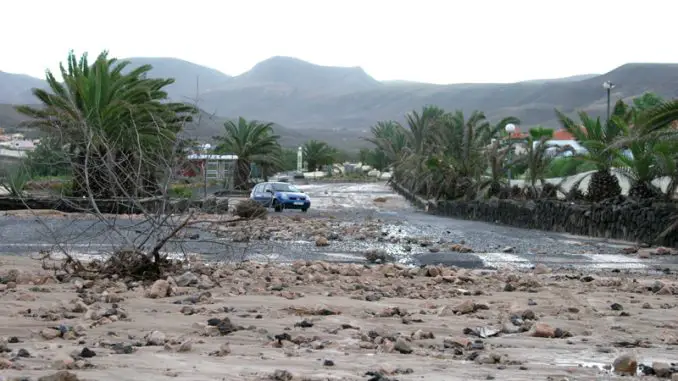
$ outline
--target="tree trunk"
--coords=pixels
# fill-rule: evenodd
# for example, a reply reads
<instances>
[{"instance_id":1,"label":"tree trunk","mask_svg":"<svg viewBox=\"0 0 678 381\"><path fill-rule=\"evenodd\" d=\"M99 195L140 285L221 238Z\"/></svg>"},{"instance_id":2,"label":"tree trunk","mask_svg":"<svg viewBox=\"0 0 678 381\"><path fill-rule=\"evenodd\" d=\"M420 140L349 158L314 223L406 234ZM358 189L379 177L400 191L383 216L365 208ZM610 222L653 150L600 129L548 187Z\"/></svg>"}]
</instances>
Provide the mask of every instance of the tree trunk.
<instances>
[{"instance_id":1,"label":"tree trunk","mask_svg":"<svg viewBox=\"0 0 678 381\"><path fill-rule=\"evenodd\" d=\"M236 167L234 175L234 188L237 189L243 190L248 188L249 177L250 173L250 163L247 161L239 158L236 162Z\"/></svg>"}]
</instances>

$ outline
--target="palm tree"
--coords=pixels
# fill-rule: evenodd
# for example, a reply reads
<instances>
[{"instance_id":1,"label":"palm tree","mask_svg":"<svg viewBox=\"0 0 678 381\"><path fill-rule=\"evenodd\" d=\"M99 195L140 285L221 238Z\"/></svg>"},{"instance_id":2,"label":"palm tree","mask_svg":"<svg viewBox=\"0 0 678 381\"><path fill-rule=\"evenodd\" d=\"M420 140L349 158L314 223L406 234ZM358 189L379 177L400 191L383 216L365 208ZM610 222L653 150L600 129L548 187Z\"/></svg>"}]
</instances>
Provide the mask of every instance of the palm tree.
<instances>
[{"instance_id":1,"label":"palm tree","mask_svg":"<svg viewBox=\"0 0 678 381\"><path fill-rule=\"evenodd\" d=\"M671 121L672 106L668 103L661 103L655 108L651 105L661 100L655 96L651 96L647 92L644 96L645 102L635 102L630 117L612 119L622 130L622 134L617 140L613 147L618 149L619 172L629 178L631 185L629 192L629 197L640 199L657 197L662 191L651 182L655 179L665 176L670 178L666 194L668 198L672 197L678 187L678 145L676 141L678 134L670 127Z\"/></svg>"},{"instance_id":2,"label":"palm tree","mask_svg":"<svg viewBox=\"0 0 678 381\"><path fill-rule=\"evenodd\" d=\"M524 164L527 168L526 174L526 178L529 185L527 189L529 195L535 198L540 195L549 192L540 192L537 183L540 183L543 191L547 190L546 178L549 168L555 157L565 152L574 152L571 146L560 147L546 143L551 139L546 135L536 139L532 135L528 136L525 153L519 157L517 161Z\"/></svg>"},{"instance_id":3,"label":"palm tree","mask_svg":"<svg viewBox=\"0 0 678 381\"><path fill-rule=\"evenodd\" d=\"M509 147L506 145L502 145L498 139L495 139L484 151L489 172L489 178L484 179L479 186L479 190L483 192L488 197L492 197L500 195L503 186L506 185L505 166L506 161L509 151Z\"/></svg>"},{"instance_id":4,"label":"palm tree","mask_svg":"<svg viewBox=\"0 0 678 381\"><path fill-rule=\"evenodd\" d=\"M338 154L337 150L330 146L325 142L314 140L310 140L303 144L303 157L305 158L309 172L314 172L322 166L333 164L337 158Z\"/></svg>"},{"instance_id":5,"label":"palm tree","mask_svg":"<svg viewBox=\"0 0 678 381\"><path fill-rule=\"evenodd\" d=\"M247 189L251 172L251 165L255 164L269 172L282 167L282 152L278 142L279 136L274 134L272 123L263 123L255 120L249 121L240 116L237 121L230 120L224 123L225 133L221 136L214 137L218 144L215 150L217 153L238 155L234 177L234 188L239 189Z\"/></svg>"},{"instance_id":6,"label":"palm tree","mask_svg":"<svg viewBox=\"0 0 678 381\"><path fill-rule=\"evenodd\" d=\"M67 146L70 160L73 167L73 195L98 197L102 198L137 195L140 190L159 192L158 177L171 157L177 135L185 123L190 121L195 108L179 103L168 102L164 88L173 83L174 79L150 79L145 76L153 67L145 64L124 74L129 62L109 58L104 50L91 66L85 53L78 60L73 52L68 53L67 67L60 65L63 84L48 70L46 76L49 90L35 89L31 91L43 107L17 106L17 111L31 118L27 125L41 128Z\"/></svg>"},{"instance_id":7,"label":"palm tree","mask_svg":"<svg viewBox=\"0 0 678 381\"><path fill-rule=\"evenodd\" d=\"M575 139L581 145L587 150L587 154L579 156L580 159L590 162L596 166L597 170L592 174L587 193L587 197L592 201L596 202L621 195L621 189L618 178L610 172L618 156L616 149L612 145L622 133L622 129L620 125L614 122L602 124L599 118L593 119L584 112L579 112L580 125L556 109L557 116L561 124Z\"/></svg>"}]
</instances>

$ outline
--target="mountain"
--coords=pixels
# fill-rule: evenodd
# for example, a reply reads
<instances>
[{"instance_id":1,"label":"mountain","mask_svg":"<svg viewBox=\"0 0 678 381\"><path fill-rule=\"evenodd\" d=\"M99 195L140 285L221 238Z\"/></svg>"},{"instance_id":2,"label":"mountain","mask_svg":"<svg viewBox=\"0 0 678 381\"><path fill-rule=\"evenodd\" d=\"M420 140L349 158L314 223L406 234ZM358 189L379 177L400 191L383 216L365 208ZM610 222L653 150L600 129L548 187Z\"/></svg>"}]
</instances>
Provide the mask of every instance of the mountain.
<instances>
[{"instance_id":1,"label":"mountain","mask_svg":"<svg viewBox=\"0 0 678 381\"><path fill-rule=\"evenodd\" d=\"M35 87L42 88L46 85L46 81L26 75L9 73L0 71L0 104L19 104L32 102L34 98L30 90Z\"/></svg>"},{"instance_id":2,"label":"mountain","mask_svg":"<svg viewBox=\"0 0 678 381\"><path fill-rule=\"evenodd\" d=\"M609 80L616 85L612 92L613 101L619 98L627 100L650 90L666 98L678 97L678 64L662 64L640 63L627 64L602 75L589 74L557 79L545 79L506 84L462 84L440 85L403 81L378 82L359 67L333 67L317 65L291 57L274 57L256 64L248 72L232 77L209 68L173 58L137 58L129 59L136 65L147 63L154 65L153 75L176 78L176 84L168 90L171 97L178 100L196 99L196 77L200 84L199 107L220 120L240 116L248 118L275 122L288 128L281 130L295 141L311 138L325 140L339 147L357 146L372 124L385 119L403 120L405 113L429 104L434 104L451 111L460 109L468 113L476 109L484 111L492 121L510 115L520 118L525 126L540 125L557 127L554 108L570 114L582 109L596 116L602 116L606 108L606 93L601 84ZM0 79L0 100L9 103L20 103L30 101L30 97L26 97L31 86L39 86L41 81L35 78L4 74ZM209 138L221 127L218 122L216 127L200 127L194 132L200 137ZM0 106L0 125L17 119L6 114Z\"/></svg>"},{"instance_id":3,"label":"mountain","mask_svg":"<svg viewBox=\"0 0 678 381\"><path fill-rule=\"evenodd\" d=\"M175 83L167 87L168 92L175 98L194 103L199 94L219 87L230 81L232 77L215 69L200 65L176 58L158 57L133 57L124 59L131 62L129 68L135 68L144 65L152 65L153 69L150 73L153 78L175 78Z\"/></svg>"},{"instance_id":4,"label":"mountain","mask_svg":"<svg viewBox=\"0 0 678 381\"><path fill-rule=\"evenodd\" d=\"M333 95L380 88L382 84L370 76L361 67L333 67L317 65L300 60L296 58L276 56L256 64L251 70L235 78L223 89L240 89L256 87L269 87L276 88L282 91L297 92L307 92L309 96L324 94L329 94Z\"/></svg>"}]
</instances>

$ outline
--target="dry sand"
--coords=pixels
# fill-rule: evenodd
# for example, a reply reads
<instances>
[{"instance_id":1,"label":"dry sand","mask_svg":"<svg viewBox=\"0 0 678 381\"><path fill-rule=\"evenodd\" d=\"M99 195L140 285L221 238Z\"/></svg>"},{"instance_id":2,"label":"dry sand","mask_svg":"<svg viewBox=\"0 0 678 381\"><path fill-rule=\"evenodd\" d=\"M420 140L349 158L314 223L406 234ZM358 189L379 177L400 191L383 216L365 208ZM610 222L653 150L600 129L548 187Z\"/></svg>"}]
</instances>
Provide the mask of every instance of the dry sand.
<instances>
[{"instance_id":1,"label":"dry sand","mask_svg":"<svg viewBox=\"0 0 678 381\"><path fill-rule=\"evenodd\" d=\"M193 262L190 274L178 274L153 286L107 279L91 282L75 279L59 282L27 258L1 257L0 311L0 380L37 379L62 371L61 376L41 380L59 381L68 380L310 380L594 380L619 378L603 368L621 354L635 355L640 363L651 365L653 361L675 361L678 338L676 311L676 275L647 275L627 273L553 273L540 266L530 272L502 271L472 271L435 267L411 269L392 264L371 266L301 261L290 266L249 263L211 268ZM234 327L225 322L210 327L207 320L228 318ZM499 334L478 338L471 331L477 327L488 328L478 333ZM563 336L559 338L534 337L535 331ZM84 347L97 354L90 358ZM51 328L61 326L64 335Z\"/></svg>"}]
</instances>

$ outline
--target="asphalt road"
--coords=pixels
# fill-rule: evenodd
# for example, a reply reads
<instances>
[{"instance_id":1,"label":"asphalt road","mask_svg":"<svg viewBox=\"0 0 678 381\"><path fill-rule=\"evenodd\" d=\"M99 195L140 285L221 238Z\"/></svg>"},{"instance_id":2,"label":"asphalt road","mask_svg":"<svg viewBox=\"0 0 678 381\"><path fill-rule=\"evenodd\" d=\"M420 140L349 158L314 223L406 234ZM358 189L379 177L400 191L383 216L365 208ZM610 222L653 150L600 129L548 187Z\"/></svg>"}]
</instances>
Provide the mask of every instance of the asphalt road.
<instances>
[{"instance_id":1,"label":"asphalt road","mask_svg":"<svg viewBox=\"0 0 678 381\"><path fill-rule=\"evenodd\" d=\"M417 210L401 197L381 183L363 184L316 184L300 186L312 198L312 208L308 213L308 217L332 215L337 221L358 221L377 218L385 222L384 235L404 237L422 237L432 242L461 243L474 249L475 253L467 254L444 252L431 253L428 248L413 244L408 252L402 243L356 241L350 240L333 242L329 248L317 248L313 242L261 242L238 245L225 245L217 238L196 230L187 234L199 233L198 239L169 244L168 250L175 253L197 253L219 260L238 260L243 258L282 261L301 259L319 259L339 261L361 261L365 250L375 248L383 249L403 263L417 264L440 263L466 267L532 266L536 263L543 263L551 267L643 269L678 268L678 256L639 259L632 255L618 254L629 243L514 228L481 222L461 220L429 215ZM26 255L53 248L56 241L66 242L68 251L84 255L96 255L108 252L113 247L119 247L124 239L103 224L90 220L72 220L61 218L0 216L0 254ZM139 236L138 232L148 228L135 221L119 221L116 227L131 240ZM374 202L377 197L384 197L386 202ZM296 214L300 211L289 210L283 213Z\"/></svg>"}]
</instances>

